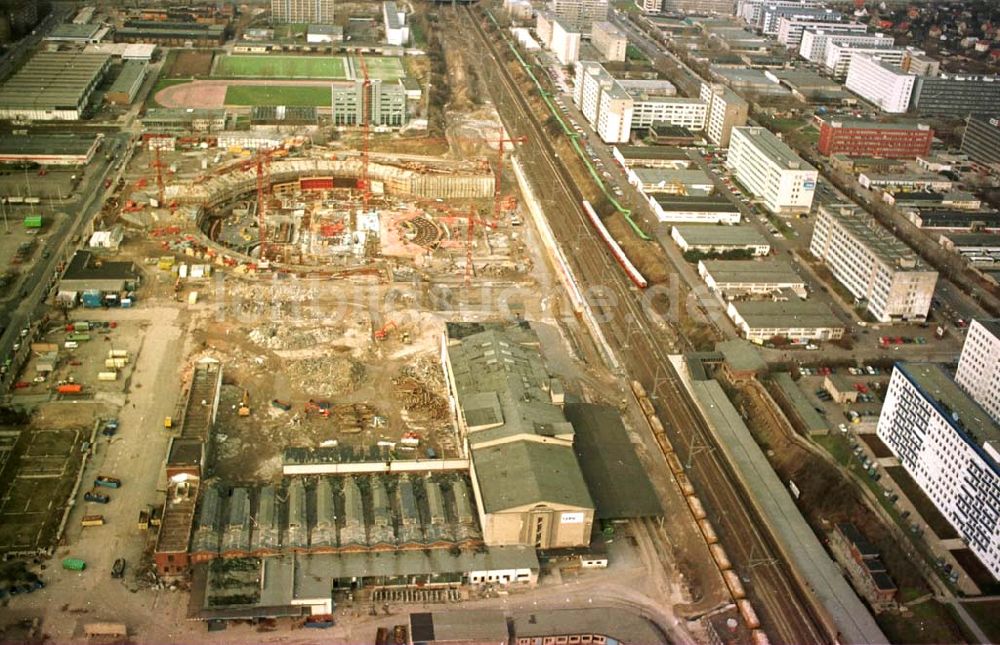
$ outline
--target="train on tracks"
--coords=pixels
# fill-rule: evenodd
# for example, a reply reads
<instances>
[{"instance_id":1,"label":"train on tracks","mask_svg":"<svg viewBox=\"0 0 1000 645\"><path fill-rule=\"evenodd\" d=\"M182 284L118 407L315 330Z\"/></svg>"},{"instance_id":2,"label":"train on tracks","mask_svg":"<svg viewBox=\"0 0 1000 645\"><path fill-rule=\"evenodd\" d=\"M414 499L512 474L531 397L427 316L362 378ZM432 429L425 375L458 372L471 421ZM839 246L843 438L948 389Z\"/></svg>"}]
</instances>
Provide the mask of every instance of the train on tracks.
<instances>
[{"instance_id":1,"label":"train on tracks","mask_svg":"<svg viewBox=\"0 0 1000 645\"><path fill-rule=\"evenodd\" d=\"M648 281L630 260L616 240L612 236L589 201L583 199L581 203L588 218L605 244L611 251L616 260L623 269L631 282L640 289L648 288Z\"/></svg>"}]
</instances>

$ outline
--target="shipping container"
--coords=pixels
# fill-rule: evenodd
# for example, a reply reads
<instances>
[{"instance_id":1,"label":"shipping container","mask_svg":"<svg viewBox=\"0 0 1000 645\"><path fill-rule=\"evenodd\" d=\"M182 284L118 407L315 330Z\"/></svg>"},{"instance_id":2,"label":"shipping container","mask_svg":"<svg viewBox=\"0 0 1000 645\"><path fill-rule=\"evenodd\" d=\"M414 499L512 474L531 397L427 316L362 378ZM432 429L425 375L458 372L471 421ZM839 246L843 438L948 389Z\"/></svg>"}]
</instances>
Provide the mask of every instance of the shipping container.
<instances>
[{"instance_id":1,"label":"shipping container","mask_svg":"<svg viewBox=\"0 0 1000 645\"><path fill-rule=\"evenodd\" d=\"M123 349L110 349L107 354L108 358L128 358L128 351Z\"/></svg>"},{"instance_id":2,"label":"shipping container","mask_svg":"<svg viewBox=\"0 0 1000 645\"><path fill-rule=\"evenodd\" d=\"M95 490L93 491L89 491L84 494L84 500L88 502L100 503L101 504L106 504L110 502L110 497Z\"/></svg>"},{"instance_id":3,"label":"shipping container","mask_svg":"<svg viewBox=\"0 0 1000 645\"><path fill-rule=\"evenodd\" d=\"M91 327L90 323L86 321L78 321L73 323L72 324L72 328L67 330L70 331L81 332L85 332L90 331Z\"/></svg>"},{"instance_id":4,"label":"shipping container","mask_svg":"<svg viewBox=\"0 0 1000 645\"><path fill-rule=\"evenodd\" d=\"M121 480L117 478L106 476L97 476L94 481L95 486L100 486L118 489L121 485Z\"/></svg>"},{"instance_id":5,"label":"shipping container","mask_svg":"<svg viewBox=\"0 0 1000 645\"><path fill-rule=\"evenodd\" d=\"M81 526L85 527L94 526L102 526L105 522L103 515L85 515L81 521Z\"/></svg>"},{"instance_id":6,"label":"shipping container","mask_svg":"<svg viewBox=\"0 0 1000 645\"><path fill-rule=\"evenodd\" d=\"M67 335L67 340L80 342L81 341L89 341L91 337L89 333L77 332L73 332Z\"/></svg>"},{"instance_id":7,"label":"shipping container","mask_svg":"<svg viewBox=\"0 0 1000 645\"><path fill-rule=\"evenodd\" d=\"M125 367L128 362L128 358L109 358L105 360L105 367L111 369L120 369Z\"/></svg>"},{"instance_id":8,"label":"shipping container","mask_svg":"<svg viewBox=\"0 0 1000 645\"><path fill-rule=\"evenodd\" d=\"M42 227L42 215L29 215L24 218L23 223L26 228L32 228L36 229Z\"/></svg>"},{"instance_id":9,"label":"shipping container","mask_svg":"<svg viewBox=\"0 0 1000 645\"><path fill-rule=\"evenodd\" d=\"M83 387L79 384L64 384L57 387L57 392L61 394L78 394L82 392Z\"/></svg>"},{"instance_id":10,"label":"shipping container","mask_svg":"<svg viewBox=\"0 0 1000 645\"><path fill-rule=\"evenodd\" d=\"M98 373L98 381L116 381L118 376L117 371L103 371Z\"/></svg>"},{"instance_id":11,"label":"shipping container","mask_svg":"<svg viewBox=\"0 0 1000 645\"><path fill-rule=\"evenodd\" d=\"M86 564L83 560L76 558L67 558L62 561L62 565L64 569L76 571L81 571L86 568Z\"/></svg>"},{"instance_id":12,"label":"shipping container","mask_svg":"<svg viewBox=\"0 0 1000 645\"><path fill-rule=\"evenodd\" d=\"M90 638L96 637L119 638L125 638L127 635L127 629L125 625L121 623L89 623L84 625L84 635Z\"/></svg>"},{"instance_id":13,"label":"shipping container","mask_svg":"<svg viewBox=\"0 0 1000 645\"><path fill-rule=\"evenodd\" d=\"M754 631L760 627L760 623L756 613L751 603L747 599L737 600L738 608L747 628Z\"/></svg>"}]
</instances>

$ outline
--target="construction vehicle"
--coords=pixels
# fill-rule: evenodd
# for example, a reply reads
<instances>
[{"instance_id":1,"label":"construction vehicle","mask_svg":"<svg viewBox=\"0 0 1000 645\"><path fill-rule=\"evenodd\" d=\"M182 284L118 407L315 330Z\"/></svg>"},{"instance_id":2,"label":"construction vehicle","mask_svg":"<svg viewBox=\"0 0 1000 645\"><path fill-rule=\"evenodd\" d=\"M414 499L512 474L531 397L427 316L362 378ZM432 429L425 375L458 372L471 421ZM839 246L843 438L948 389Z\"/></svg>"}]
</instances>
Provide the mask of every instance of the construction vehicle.
<instances>
[{"instance_id":1,"label":"construction vehicle","mask_svg":"<svg viewBox=\"0 0 1000 645\"><path fill-rule=\"evenodd\" d=\"M103 504L107 504L110 500L109 496L99 492L95 491L88 491L84 496L84 500L88 502L93 502Z\"/></svg>"},{"instance_id":2,"label":"construction vehicle","mask_svg":"<svg viewBox=\"0 0 1000 645\"><path fill-rule=\"evenodd\" d=\"M385 340L388 336L389 332L394 329L398 329L397 325L394 321L390 321L382 327L374 332L374 338L377 340Z\"/></svg>"},{"instance_id":3,"label":"construction vehicle","mask_svg":"<svg viewBox=\"0 0 1000 645\"><path fill-rule=\"evenodd\" d=\"M94 483L95 487L104 487L117 489L121 487L122 483L120 479L112 477L99 475L95 479Z\"/></svg>"},{"instance_id":4,"label":"construction vehicle","mask_svg":"<svg viewBox=\"0 0 1000 645\"><path fill-rule=\"evenodd\" d=\"M246 417L250 415L250 406L249 408L250 399L248 390L245 389L243 393L238 411L238 416L242 417Z\"/></svg>"},{"instance_id":5,"label":"construction vehicle","mask_svg":"<svg viewBox=\"0 0 1000 645\"><path fill-rule=\"evenodd\" d=\"M167 429L171 429L173 426L173 420L171 416L168 416L164 418L164 428Z\"/></svg>"},{"instance_id":6,"label":"construction vehicle","mask_svg":"<svg viewBox=\"0 0 1000 645\"><path fill-rule=\"evenodd\" d=\"M308 415L313 412L317 413L324 418L329 418L330 416L332 406L329 402L323 401L316 401L311 399L305 403L305 413Z\"/></svg>"},{"instance_id":7,"label":"construction vehicle","mask_svg":"<svg viewBox=\"0 0 1000 645\"><path fill-rule=\"evenodd\" d=\"M292 409L292 405L290 402L284 401L277 399L272 399L271 403L272 407L274 407L283 411L289 411Z\"/></svg>"}]
</instances>

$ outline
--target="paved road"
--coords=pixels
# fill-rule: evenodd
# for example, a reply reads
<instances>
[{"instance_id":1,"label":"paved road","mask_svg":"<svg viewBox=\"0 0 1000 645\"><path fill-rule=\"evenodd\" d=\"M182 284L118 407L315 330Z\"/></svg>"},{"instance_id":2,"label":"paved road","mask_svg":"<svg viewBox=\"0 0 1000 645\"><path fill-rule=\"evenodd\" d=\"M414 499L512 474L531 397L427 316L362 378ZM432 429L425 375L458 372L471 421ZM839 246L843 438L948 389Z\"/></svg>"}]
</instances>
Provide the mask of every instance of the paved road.
<instances>
[{"instance_id":1,"label":"paved road","mask_svg":"<svg viewBox=\"0 0 1000 645\"><path fill-rule=\"evenodd\" d=\"M717 525L724 544L738 568L750 574L749 592L755 601L766 629L778 642L797 643L829 642L830 638L815 613L814 599L794 582L787 565L777 558L772 538L749 507L745 495L717 451L709 448L714 440L678 380L661 346L666 340L652 330L657 328L640 305L641 295L634 290L596 237L579 207L579 196L563 166L554 164L554 153L540 124L509 77L496 62L501 59L490 36L480 33L484 45L493 53L484 69L488 86L494 88L497 107L511 135L529 135L529 142L521 148L521 158L536 185L547 187L542 205L561 241L577 245L575 252L569 252L577 274L587 286L600 284L612 290L617 305L595 306L605 338L616 350L630 376L642 382L654 399L679 457L691 460L691 477ZM480 24L469 12L471 24Z\"/></svg>"}]
</instances>

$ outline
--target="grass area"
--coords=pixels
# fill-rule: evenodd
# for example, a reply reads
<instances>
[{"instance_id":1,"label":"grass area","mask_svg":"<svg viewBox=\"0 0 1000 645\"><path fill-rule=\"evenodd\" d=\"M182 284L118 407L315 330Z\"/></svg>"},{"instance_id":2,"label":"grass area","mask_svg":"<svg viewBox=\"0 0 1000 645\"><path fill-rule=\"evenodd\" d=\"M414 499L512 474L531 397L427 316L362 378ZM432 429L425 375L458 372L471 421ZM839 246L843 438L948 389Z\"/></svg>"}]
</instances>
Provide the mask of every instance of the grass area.
<instances>
[{"instance_id":1,"label":"grass area","mask_svg":"<svg viewBox=\"0 0 1000 645\"><path fill-rule=\"evenodd\" d=\"M304 37L308 28L308 23L290 23L288 24L278 24L274 26L274 37L277 39L283 39L294 38L300 36Z\"/></svg>"},{"instance_id":2,"label":"grass area","mask_svg":"<svg viewBox=\"0 0 1000 645\"><path fill-rule=\"evenodd\" d=\"M644 62L648 62L648 58L646 56L639 48L632 44L628 44L626 50L626 60L638 62L640 61Z\"/></svg>"},{"instance_id":3,"label":"grass area","mask_svg":"<svg viewBox=\"0 0 1000 645\"><path fill-rule=\"evenodd\" d=\"M412 46L418 48L422 48L426 47L427 43L426 35L421 21L417 20L412 20L409 24L409 30Z\"/></svg>"},{"instance_id":4,"label":"grass area","mask_svg":"<svg viewBox=\"0 0 1000 645\"><path fill-rule=\"evenodd\" d=\"M988 602L971 602L963 603L963 606L983 631L992 643L1000 643L1000 601L992 601Z\"/></svg>"},{"instance_id":5,"label":"grass area","mask_svg":"<svg viewBox=\"0 0 1000 645\"><path fill-rule=\"evenodd\" d=\"M847 465L851 457L851 452L847 440L839 434L832 434L813 437L814 441L834 457L837 462L842 465Z\"/></svg>"},{"instance_id":6,"label":"grass area","mask_svg":"<svg viewBox=\"0 0 1000 645\"><path fill-rule=\"evenodd\" d=\"M347 79L346 58L339 56L281 56L259 55L226 55L219 60L213 73L215 77L232 78L270 78L293 79Z\"/></svg>"},{"instance_id":7,"label":"grass area","mask_svg":"<svg viewBox=\"0 0 1000 645\"><path fill-rule=\"evenodd\" d=\"M770 120L770 125L775 129L782 131L794 130L800 128L805 124L803 120L798 118L793 119L785 118L775 118Z\"/></svg>"},{"instance_id":8,"label":"grass area","mask_svg":"<svg viewBox=\"0 0 1000 645\"><path fill-rule=\"evenodd\" d=\"M800 131L801 136L810 144L816 144L818 141L820 135L819 130L812 126L810 126Z\"/></svg>"},{"instance_id":9,"label":"grass area","mask_svg":"<svg viewBox=\"0 0 1000 645\"><path fill-rule=\"evenodd\" d=\"M406 76L406 74L400 57L387 56L379 57L372 57L366 56L365 61L370 78L386 81L396 81ZM356 76L360 78L362 74L360 63L355 56L352 61Z\"/></svg>"},{"instance_id":10,"label":"grass area","mask_svg":"<svg viewBox=\"0 0 1000 645\"><path fill-rule=\"evenodd\" d=\"M893 643L947 643L956 642L961 632L960 628L949 609L934 599L910 607L912 614L905 616L891 612L885 612L876 616L876 620Z\"/></svg>"},{"instance_id":11,"label":"grass area","mask_svg":"<svg viewBox=\"0 0 1000 645\"><path fill-rule=\"evenodd\" d=\"M258 86L239 85L227 87L225 105L242 106L250 106L254 105L267 106L281 105L292 106L326 107L331 105L331 90L327 87L318 87Z\"/></svg>"}]
</instances>

